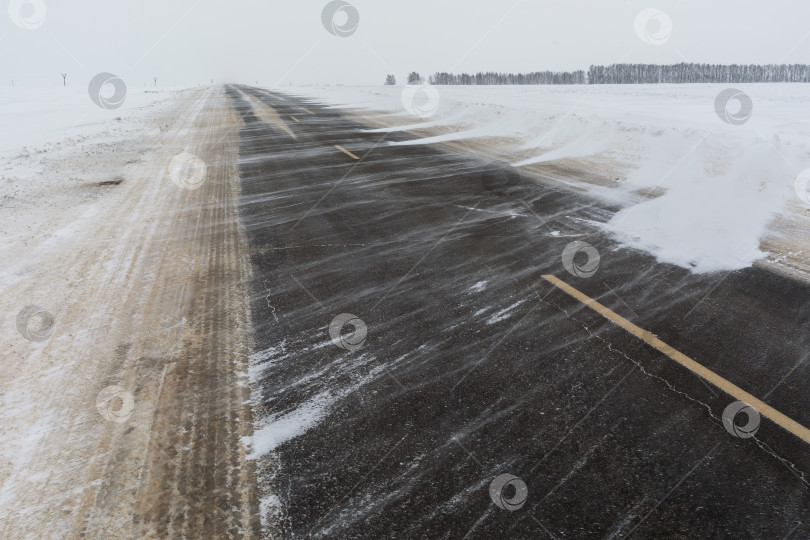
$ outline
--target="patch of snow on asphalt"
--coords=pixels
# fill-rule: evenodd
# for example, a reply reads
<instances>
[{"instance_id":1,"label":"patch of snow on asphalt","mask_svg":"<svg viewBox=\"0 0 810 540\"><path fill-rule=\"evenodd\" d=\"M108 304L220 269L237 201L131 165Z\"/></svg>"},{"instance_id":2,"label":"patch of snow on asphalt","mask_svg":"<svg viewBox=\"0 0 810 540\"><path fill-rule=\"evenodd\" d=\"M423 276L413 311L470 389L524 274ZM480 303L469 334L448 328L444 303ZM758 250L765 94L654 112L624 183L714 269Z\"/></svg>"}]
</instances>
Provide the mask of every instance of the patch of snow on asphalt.
<instances>
[{"instance_id":1,"label":"patch of snow on asphalt","mask_svg":"<svg viewBox=\"0 0 810 540\"><path fill-rule=\"evenodd\" d=\"M485 281L479 281L472 286L469 290L473 292L480 292L486 289L486 288L488 281L484 280Z\"/></svg>"},{"instance_id":2,"label":"patch of snow on asphalt","mask_svg":"<svg viewBox=\"0 0 810 540\"><path fill-rule=\"evenodd\" d=\"M525 299L517 302L504 309L497 312L489 317L486 322L490 325L497 323L509 318L513 315L512 311L526 301Z\"/></svg>"},{"instance_id":3,"label":"patch of snow on asphalt","mask_svg":"<svg viewBox=\"0 0 810 540\"><path fill-rule=\"evenodd\" d=\"M253 449L247 459L255 460L274 450L280 445L304 433L322 421L330 412L332 407L343 398L377 377L385 369L380 367L372 370L353 384L343 388L324 390L286 414L271 417L260 421L260 427L254 431L253 436L243 437L243 442L247 448Z\"/></svg>"}]
</instances>

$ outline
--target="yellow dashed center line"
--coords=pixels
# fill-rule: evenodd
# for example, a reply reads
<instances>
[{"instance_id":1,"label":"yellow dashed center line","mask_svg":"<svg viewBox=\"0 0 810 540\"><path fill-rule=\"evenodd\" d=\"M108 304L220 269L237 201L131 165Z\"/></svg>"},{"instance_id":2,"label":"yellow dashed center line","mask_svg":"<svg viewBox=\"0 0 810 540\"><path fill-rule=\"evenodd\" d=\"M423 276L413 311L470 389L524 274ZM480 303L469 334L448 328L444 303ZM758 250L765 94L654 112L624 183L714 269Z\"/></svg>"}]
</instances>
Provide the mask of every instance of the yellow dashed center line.
<instances>
[{"instance_id":1,"label":"yellow dashed center line","mask_svg":"<svg viewBox=\"0 0 810 540\"><path fill-rule=\"evenodd\" d=\"M356 160L357 160L361 159L355 155L347 150L341 146L337 145L335 145L335 147L344 153Z\"/></svg>"},{"instance_id":2,"label":"yellow dashed center line","mask_svg":"<svg viewBox=\"0 0 810 540\"><path fill-rule=\"evenodd\" d=\"M300 123L300 122L296 117L291 115L290 118L295 121L295 122Z\"/></svg>"},{"instance_id":3,"label":"yellow dashed center line","mask_svg":"<svg viewBox=\"0 0 810 540\"><path fill-rule=\"evenodd\" d=\"M630 333L671 358L678 363L735 398L754 408L761 414L804 441L810 444L810 430L776 410L768 405L662 341L653 334L642 329L578 290L552 275L544 275L543 278Z\"/></svg>"}]
</instances>

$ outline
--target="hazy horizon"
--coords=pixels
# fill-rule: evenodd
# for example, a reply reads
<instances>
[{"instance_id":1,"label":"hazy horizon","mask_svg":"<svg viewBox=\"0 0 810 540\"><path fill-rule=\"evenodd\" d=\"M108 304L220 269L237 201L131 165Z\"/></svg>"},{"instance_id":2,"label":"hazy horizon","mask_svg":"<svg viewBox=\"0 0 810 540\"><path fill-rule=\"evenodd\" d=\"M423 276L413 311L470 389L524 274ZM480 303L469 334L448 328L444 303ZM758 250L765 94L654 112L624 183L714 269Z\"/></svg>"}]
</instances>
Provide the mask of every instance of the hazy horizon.
<instances>
[{"instance_id":1,"label":"hazy horizon","mask_svg":"<svg viewBox=\"0 0 810 540\"><path fill-rule=\"evenodd\" d=\"M682 62L722 64L753 64L810 63L810 30L806 22L810 7L806 2L782 0L768 4L722 0L707 6L690 0L663 2L655 6L672 20L672 30L663 44L645 43L634 31L635 18L650 4L628 0L612 6L594 1L565 4L519 0L507 4L450 0L439 5L423 0L383 4L366 0L351 1L360 18L356 31L344 38L329 33L322 23L322 12L328 1L284 2L243 1L236 5L217 4L212 0L183 0L169 4L152 0L129 4L84 0L67 5L44 0L44 17L35 18L32 30L19 27L10 16L21 9L24 17L36 16L37 8L33 1L13 0L0 28L0 46L5 50L0 66L7 86L14 80L29 87L61 84L60 73L68 73L68 83L82 85L98 72L114 72L136 88L158 78L158 86L185 86L208 82L257 82L266 86L293 84L382 84L385 74L393 72L401 83L408 72L518 72L587 70L591 64L634 63L672 64Z\"/></svg>"}]
</instances>

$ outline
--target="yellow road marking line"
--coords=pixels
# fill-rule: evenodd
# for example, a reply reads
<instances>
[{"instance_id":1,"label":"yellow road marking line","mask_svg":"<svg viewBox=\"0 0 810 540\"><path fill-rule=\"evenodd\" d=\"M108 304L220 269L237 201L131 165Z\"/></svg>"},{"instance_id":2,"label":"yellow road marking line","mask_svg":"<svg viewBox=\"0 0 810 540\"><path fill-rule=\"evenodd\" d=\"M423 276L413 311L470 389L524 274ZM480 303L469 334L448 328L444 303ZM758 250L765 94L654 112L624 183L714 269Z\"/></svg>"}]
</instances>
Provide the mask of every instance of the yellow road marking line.
<instances>
[{"instance_id":1,"label":"yellow road marking line","mask_svg":"<svg viewBox=\"0 0 810 540\"><path fill-rule=\"evenodd\" d=\"M290 118L292 118L295 122L300 123L300 122L296 117L291 115Z\"/></svg>"},{"instance_id":2,"label":"yellow road marking line","mask_svg":"<svg viewBox=\"0 0 810 540\"><path fill-rule=\"evenodd\" d=\"M653 334L642 329L563 281L551 275L542 275L543 278L622 328L668 356L675 361L738 400L743 402L752 407L761 414L804 441L810 444L810 430L715 373L662 341Z\"/></svg>"},{"instance_id":3,"label":"yellow road marking line","mask_svg":"<svg viewBox=\"0 0 810 540\"><path fill-rule=\"evenodd\" d=\"M356 160L357 160L361 159L355 155L347 150L341 146L337 145L335 145L335 147L351 157Z\"/></svg>"}]
</instances>

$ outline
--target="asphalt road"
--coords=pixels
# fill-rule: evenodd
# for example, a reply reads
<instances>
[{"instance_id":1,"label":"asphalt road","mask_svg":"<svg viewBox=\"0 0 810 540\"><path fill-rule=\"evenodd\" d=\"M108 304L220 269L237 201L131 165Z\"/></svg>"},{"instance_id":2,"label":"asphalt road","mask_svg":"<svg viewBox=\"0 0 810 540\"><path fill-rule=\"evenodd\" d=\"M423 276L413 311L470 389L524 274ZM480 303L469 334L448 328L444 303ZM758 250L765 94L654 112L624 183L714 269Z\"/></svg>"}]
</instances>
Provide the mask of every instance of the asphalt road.
<instances>
[{"instance_id":1,"label":"asphalt road","mask_svg":"<svg viewBox=\"0 0 810 540\"><path fill-rule=\"evenodd\" d=\"M619 246L598 229L617 209L521 175L515 169L433 147L389 145L413 138L405 133L365 133L366 128L336 110L297 97L246 87L229 87L232 104L245 123L239 134L240 216L249 242L252 272L250 290L257 379L263 395L259 417L278 426L276 448L261 461L263 489L280 499L282 533L289 537L374 538L786 538L810 538L810 445L764 416L754 438L736 438L725 429L720 416L735 399L541 277L554 275L801 425L810 426L808 379L810 287L757 268L699 276ZM573 241L586 241L598 250L600 263L594 276L576 277L563 268L563 250ZM329 322L346 312L365 323L368 335L360 348L348 351L330 340ZM490 495L491 482L504 473L518 478L500 493L521 508L501 508ZM343 333L349 344L363 336Z\"/></svg>"}]
</instances>

